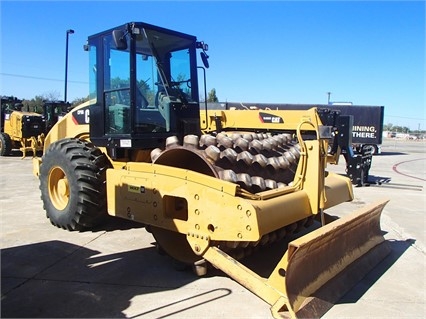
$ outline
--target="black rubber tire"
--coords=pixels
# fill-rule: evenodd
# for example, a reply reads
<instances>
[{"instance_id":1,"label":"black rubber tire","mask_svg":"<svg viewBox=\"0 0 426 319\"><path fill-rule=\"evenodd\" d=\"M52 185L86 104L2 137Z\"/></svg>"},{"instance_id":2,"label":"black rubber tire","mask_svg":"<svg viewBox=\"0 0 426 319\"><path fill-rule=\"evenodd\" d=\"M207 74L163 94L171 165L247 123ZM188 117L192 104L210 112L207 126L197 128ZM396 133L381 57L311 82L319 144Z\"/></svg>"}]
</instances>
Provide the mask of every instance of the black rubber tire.
<instances>
[{"instance_id":1,"label":"black rubber tire","mask_svg":"<svg viewBox=\"0 0 426 319\"><path fill-rule=\"evenodd\" d=\"M6 156L10 154L12 149L12 142L10 136L6 133L2 132L1 134L0 132L0 156Z\"/></svg>"},{"instance_id":2,"label":"black rubber tire","mask_svg":"<svg viewBox=\"0 0 426 319\"><path fill-rule=\"evenodd\" d=\"M51 144L43 156L40 168L40 184L41 196L46 214L53 225L63 229L81 231L91 229L99 223L103 217L107 215L106 190L106 171L111 165L106 155L89 142L77 139L64 139Z\"/></svg>"}]
</instances>

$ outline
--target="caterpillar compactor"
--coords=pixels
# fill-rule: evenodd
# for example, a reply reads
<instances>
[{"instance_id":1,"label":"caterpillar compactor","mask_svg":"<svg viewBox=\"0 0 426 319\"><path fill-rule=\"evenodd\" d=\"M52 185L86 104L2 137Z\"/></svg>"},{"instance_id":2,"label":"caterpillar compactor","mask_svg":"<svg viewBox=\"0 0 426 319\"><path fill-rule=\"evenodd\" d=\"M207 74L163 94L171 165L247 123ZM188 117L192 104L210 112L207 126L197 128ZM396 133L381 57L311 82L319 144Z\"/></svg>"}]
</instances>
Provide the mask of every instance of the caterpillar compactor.
<instances>
[{"instance_id":1,"label":"caterpillar compactor","mask_svg":"<svg viewBox=\"0 0 426 319\"><path fill-rule=\"evenodd\" d=\"M74 109L53 127L46 139L43 158L34 159L34 173L39 176L42 198L47 215L53 225L69 230L81 231L92 228L107 214L142 223L155 239L158 247L179 262L193 266L202 275L212 264L269 303L274 318L320 316L389 252L380 229L380 214L386 202L374 204L339 219L330 218L325 209L353 199L352 186L348 178L326 171L328 143L336 133L333 128L324 125L316 108L300 111L261 111L257 110L211 111L199 103L198 74L204 71L204 67L197 67L197 49L205 66L208 66L207 45L193 36L142 23L129 23L89 37L85 47L90 57L90 101ZM268 272L255 270L245 262L251 254L268 254L268 245L280 246L287 243L280 258L261 258L273 263Z\"/></svg>"}]
</instances>

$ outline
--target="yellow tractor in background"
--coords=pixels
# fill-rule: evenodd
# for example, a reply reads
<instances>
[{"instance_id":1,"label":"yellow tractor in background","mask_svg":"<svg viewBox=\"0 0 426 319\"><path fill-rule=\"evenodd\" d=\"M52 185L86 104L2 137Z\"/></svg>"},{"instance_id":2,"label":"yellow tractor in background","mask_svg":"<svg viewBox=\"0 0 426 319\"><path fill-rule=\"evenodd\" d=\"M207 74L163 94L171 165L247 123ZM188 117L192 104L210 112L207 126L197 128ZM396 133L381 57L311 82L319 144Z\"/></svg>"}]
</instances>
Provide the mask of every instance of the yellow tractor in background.
<instances>
[{"instance_id":1,"label":"yellow tractor in background","mask_svg":"<svg viewBox=\"0 0 426 319\"><path fill-rule=\"evenodd\" d=\"M36 152L43 150L43 146L45 134L45 120L43 115L37 113L21 111L22 107L22 101L12 97L1 97L1 122L0 145L0 156L5 156L10 154L13 149L18 149L23 153L23 157L25 157L27 151L32 151L34 157L36 156Z\"/></svg>"},{"instance_id":2,"label":"yellow tractor in background","mask_svg":"<svg viewBox=\"0 0 426 319\"><path fill-rule=\"evenodd\" d=\"M13 97L1 96L1 122L0 145L0 156L6 156L11 154L12 150L17 149L23 153L23 159L28 151L32 151L33 157L36 156L36 152L43 150L45 136L59 119L60 120L71 108L71 104L63 101L43 101L41 106L42 110L42 114L34 112L22 111L22 100Z\"/></svg>"},{"instance_id":3,"label":"yellow tractor in background","mask_svg":"<svg viewBox=\"0 0 426 319\"><path fill-rule=\"evenodd\" d=\"M34 158L34 174L39 177L41 194L46 214L52 224L63 229L81 231L93 228L108 214L144 224L161 249L178 261L192 266L202 276L210 264L224 272L271 305L274 318L319 316L326 312L339 298L389 253L380 228L380 216L386 201L374 204L338 219L325 214L326 209L353 199L352 185L349 178L327 171L327 163L335 161L340 149L338 144L344 134L328 124L316 109L283 111L242 110L207 110L199 101L198 70L204 71L204 67L197 67L197 49L201 49L201 59L208 68L207 45L190 35L139 22L125 24L89 37L85 49L89 52L90 74L90 101L75 108L54 126L46 137L43 158ZM250 254L267 253L270 244L289 241L287 248L278 259L266 258L273 263L266 277L243 263ZM330 144L336 152L328 153Z\"/></svg>"}]
</instances>

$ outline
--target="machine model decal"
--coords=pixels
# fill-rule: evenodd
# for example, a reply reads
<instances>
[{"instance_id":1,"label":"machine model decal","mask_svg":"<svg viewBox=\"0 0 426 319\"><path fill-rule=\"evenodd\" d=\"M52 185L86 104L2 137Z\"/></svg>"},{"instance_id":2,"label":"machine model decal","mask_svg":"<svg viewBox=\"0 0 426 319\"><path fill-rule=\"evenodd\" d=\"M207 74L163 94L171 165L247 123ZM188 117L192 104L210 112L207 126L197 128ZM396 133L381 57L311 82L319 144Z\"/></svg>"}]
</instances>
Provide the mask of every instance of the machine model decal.
<instances>
[{"instance_id":1,"label":"machine model decal","mask_svg":"<svg viewBox=\"0 0 426 319\"><path fill-rule=\"evenodd\" d=\"M90 111L89 106L88 106L81 109L75 110L77 111L72 112L72 116L73 122L77 125L89 124L90 120Z\"/></svg>"},{"instance_id":2,"label":"machine model decal","mask_svg":"<svg viewBox=\"0 0 426 319\"><path fill-rule=\"evenodd\" d=\"M145 193L145 188L144 186L140 186L128 185L128 191L134 193L139 193L137 194Z\"/></svg>"},{"instance_id":3,"label":"machine model decal","mask_svg":"<svg viewBox=\"0 0 426 319\"><path fill-rule=\"evenodd\" d=\"M279 116L275 116L275 115L263 112L259 112L259 118L262 123L275 123L280 124L284 123L284 120Z\"/></svg>"}]
</instances>

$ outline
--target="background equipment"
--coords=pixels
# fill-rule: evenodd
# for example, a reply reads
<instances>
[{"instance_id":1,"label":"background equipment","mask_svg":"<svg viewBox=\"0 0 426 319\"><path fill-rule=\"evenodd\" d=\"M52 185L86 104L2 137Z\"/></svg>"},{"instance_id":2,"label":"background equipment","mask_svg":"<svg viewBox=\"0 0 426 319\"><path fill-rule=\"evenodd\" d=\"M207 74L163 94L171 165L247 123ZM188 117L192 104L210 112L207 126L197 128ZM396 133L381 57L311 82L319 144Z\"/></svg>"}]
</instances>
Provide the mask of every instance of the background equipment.
<instances>
[{"instance_id":1,"label":"background equipment","mask_svg":"<svg viewBox=\"0 0 426 319\"><path fill-rule=\"evenodd\" d=\"M7 97L2 97L1 102L1 121L0 146L0 156L9 155L13 149L18 149L23 153L23 157L25 157L27 151L32 151L34 156L36 156L36 152L43 150L43 145L45 133L45 121L43 116L37 113L21 111L22 107L22 101L15 98Z\"/></svg>"}]
</instances>

